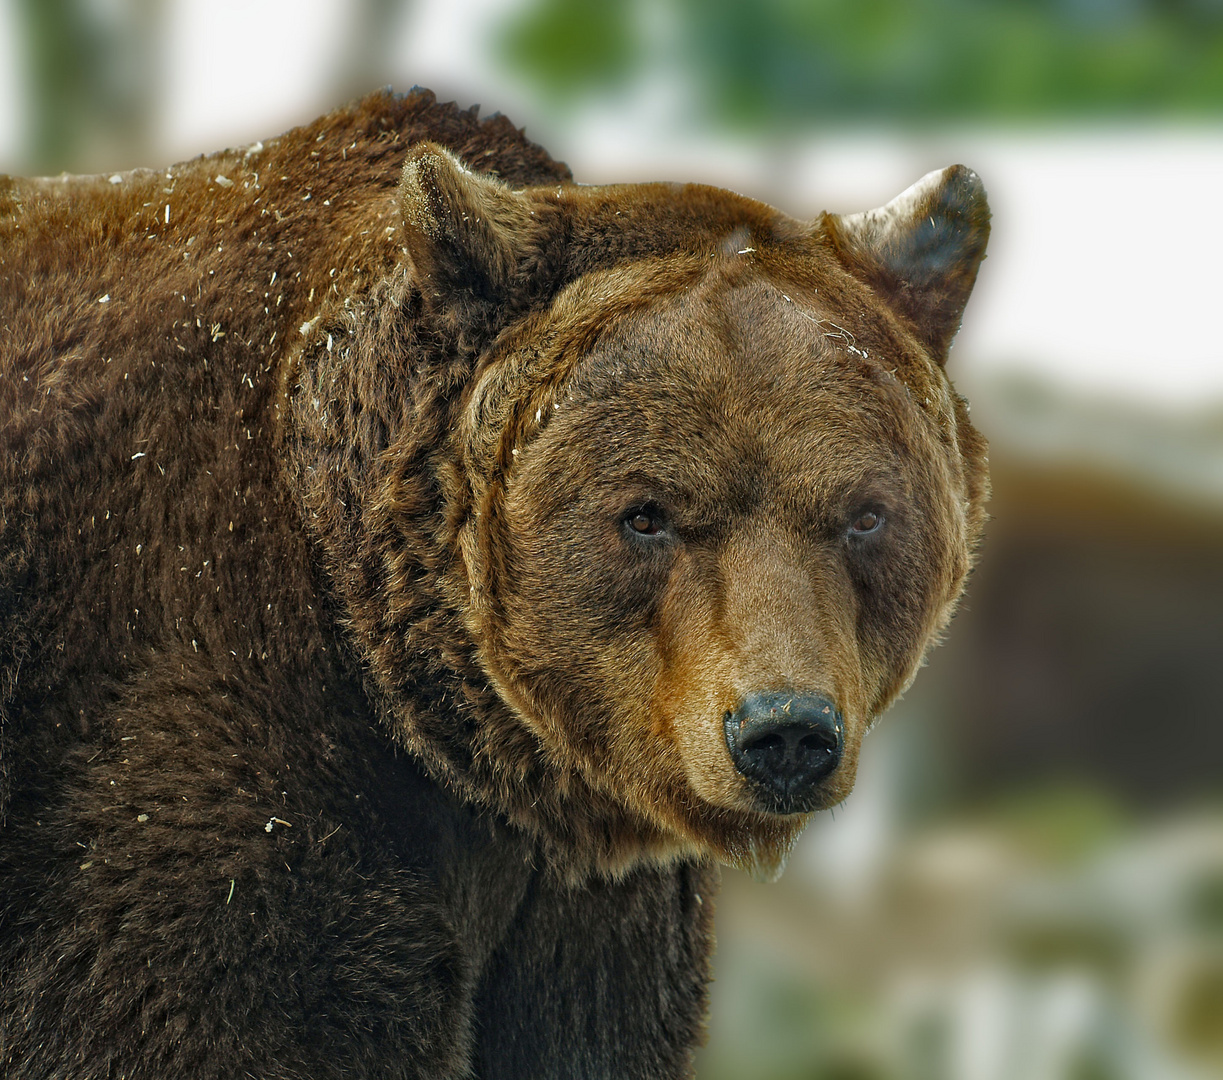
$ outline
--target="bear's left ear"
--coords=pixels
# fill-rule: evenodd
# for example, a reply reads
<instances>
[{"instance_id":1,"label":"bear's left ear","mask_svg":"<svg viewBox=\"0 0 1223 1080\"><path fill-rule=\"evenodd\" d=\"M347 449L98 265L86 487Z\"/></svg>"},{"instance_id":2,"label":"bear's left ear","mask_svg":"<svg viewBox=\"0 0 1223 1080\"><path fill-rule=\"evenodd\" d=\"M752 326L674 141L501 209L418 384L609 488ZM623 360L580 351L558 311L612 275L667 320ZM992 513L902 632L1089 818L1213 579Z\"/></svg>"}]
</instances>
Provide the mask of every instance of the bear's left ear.
<instances>
[{"instance_id":1,"label":"bear's left ear","mask_svg":"<svg viewBox=\"0 0 1223 1080\"><path fill-rule=\"evenodd\" d=\"M883 207L863 213L843 216L825 214L822 221L844 265L857 277L871 286L896 311L907 318L937 363L944 364L986 250L990 214L983 185L976 173L958 164L926 176Z\"/></svg>"},{"instance_id":2,"label":"bear's left ear","mask_svg":"<svg viewBox=\"0 0 1223 1080\"><path fill-rule=\"evenodd\" d=\"M521 283L523 266L532 251L539 226L532 201L495 178L468 170L450 151L426 141L413 147L406 160L399 190L399 202L404 221L408 251L418 272L449 290L464 290L483 300L496 301L507 298L512 286Z\"/></svg>"}]
</instances>

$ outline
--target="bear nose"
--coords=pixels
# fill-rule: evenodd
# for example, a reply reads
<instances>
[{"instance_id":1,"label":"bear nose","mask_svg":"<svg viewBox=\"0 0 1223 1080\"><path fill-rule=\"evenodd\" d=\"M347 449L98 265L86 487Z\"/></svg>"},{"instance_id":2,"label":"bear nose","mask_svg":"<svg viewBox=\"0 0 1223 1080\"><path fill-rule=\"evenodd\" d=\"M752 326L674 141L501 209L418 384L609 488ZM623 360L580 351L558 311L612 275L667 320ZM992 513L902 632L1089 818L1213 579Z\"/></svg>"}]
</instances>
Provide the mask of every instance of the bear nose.
<instances>
[{"instance_id":1,"label":"bear nose","mask_svg":"<svg viewBox=\"0 0 1223 1080\"><path fill-rule=\"evenodd\" d=\"M795 813L813 809L818 802L819 784L839 765L843 744L843 726L841 714L830 700L820 695L785 692L748 693L734 711L724 714L725 739L736 769L750 782L768 811L776 813Z\"/></svg>"}]
</instances>

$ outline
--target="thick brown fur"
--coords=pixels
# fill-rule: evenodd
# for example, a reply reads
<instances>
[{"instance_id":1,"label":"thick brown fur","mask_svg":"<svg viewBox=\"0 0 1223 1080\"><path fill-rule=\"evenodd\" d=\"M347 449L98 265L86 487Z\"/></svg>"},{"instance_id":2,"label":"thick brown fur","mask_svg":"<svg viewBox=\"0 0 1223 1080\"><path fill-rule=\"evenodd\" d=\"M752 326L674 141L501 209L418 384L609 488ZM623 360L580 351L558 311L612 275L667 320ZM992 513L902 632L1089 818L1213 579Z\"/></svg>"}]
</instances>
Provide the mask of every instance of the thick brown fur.
<instances>
[{"instance_id":1,"label":"thick brown fur","mask_svg":"<svg viewBox=\"0 0 1223 1080\"><path fill-rule=\"evenodd\" d=\"M5 1077L655 1077L688 1075L704 1016L717 860L773 873L809 815L772 813L735 769L722 734L723 718L748 691L780 688L827 695L845 716L844 758L819 791L825 807L849 793L864 730L908 682L960 596L984 517L986 449L941 368L984 250L988 213L975 176L951 169L880 212L804 224L741 196L691 184L585 188L503 118L482 120L420 93L373 96L274 140L152 173L0 182L0 1069Z\"/></svg>"}]
</instances>

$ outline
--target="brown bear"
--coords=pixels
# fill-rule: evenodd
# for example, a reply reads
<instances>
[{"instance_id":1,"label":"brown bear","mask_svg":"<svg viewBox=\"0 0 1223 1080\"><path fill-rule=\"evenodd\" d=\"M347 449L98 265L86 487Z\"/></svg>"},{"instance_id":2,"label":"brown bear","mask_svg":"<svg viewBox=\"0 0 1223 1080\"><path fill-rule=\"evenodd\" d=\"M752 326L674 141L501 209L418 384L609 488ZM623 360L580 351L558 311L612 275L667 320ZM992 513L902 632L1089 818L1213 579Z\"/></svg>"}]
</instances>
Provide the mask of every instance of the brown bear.
<instances>
[{"instance_id":1,"label":"brown bear","mask_svg":"<svg viewBox=\"0 0 1223 1080\"><path fill-rule=\"evenodd\" d=\"M908 683L960 594L984 517L985 447L942 369L987 242L988 212L980 180L961 166L931 175L880 211L802 222L742 196L698 185L583 186L500 116L483 121L421 92L376 95L276 139L160 171L0 182L0 691L4 821L0 829L0 1074L13 1079L686 1077L703 1030L718 862L774 874L809 816L849 793L863 731Z\"/></svg>"}]
</instances>

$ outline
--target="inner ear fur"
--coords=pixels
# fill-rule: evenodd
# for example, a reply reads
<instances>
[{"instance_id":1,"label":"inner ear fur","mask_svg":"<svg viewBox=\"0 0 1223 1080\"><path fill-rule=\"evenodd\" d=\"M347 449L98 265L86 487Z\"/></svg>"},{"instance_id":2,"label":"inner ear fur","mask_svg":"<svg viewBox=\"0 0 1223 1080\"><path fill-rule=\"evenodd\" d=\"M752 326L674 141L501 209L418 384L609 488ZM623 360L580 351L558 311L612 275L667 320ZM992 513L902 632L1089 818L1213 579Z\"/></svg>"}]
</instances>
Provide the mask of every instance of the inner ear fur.
<instances>
[{"instance_id":1,"label":"inner ear fur","mask_svg":"<svg viewBox=\"0 0 1223 1080\"><path fill-rule=\"evenodd\" d=\"M846 216L824 214L822 222L842 263L908 321L937 363L944 363L978 273L988 240L990 214L983 184L976 173L960 164L929 174L881 208Z\"/></svg>"},{"instance_id":2,"label":"inner ear fur","mask_svg":"<svg viewBox=\"0 0 1223 1080\"><path fill-rule=\"evenodd\" d=\"M489 301L504 300L522 280L524 267L534 250L540 224L534 214L535 202L494 177L469 170L450 151L426 141L411 148L404 166L399 194L408 251L418 272L448 290L461 289Z\"/></svg>"}]
</instances>

